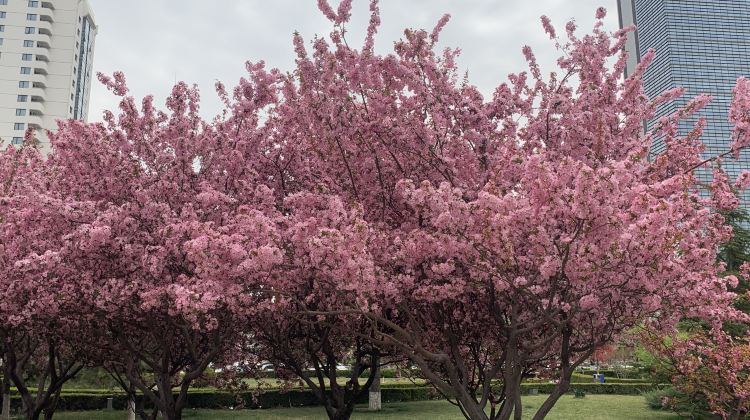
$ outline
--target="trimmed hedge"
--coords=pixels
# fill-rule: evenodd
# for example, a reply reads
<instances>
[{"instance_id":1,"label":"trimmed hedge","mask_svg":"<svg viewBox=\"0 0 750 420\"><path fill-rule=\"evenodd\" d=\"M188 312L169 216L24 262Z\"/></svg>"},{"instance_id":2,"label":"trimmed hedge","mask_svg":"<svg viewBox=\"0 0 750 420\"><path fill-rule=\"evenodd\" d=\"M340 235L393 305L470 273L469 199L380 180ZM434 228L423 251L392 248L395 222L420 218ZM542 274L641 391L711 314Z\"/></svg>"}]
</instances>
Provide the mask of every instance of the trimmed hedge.
<instances>
[{"instance_id":1,"label":"trimmed hedge","mask_svg":"<svg viewBox=\"0 0 750 420\"><path fill-rule=\"evenodd\" d=\"M602 369L598 371L598 373L604 374L607 378L614 378L621 377L627 379L641 379L649 374L642 369L638 368L629 368L627 369L616 370L612 369ZM597 373L597 370L593 369L583 369L575 372L575 373L590 376Z\"/></svg>"},{"instance_id":2,"label":"trimmed hedge","mask_svg":"<svg viewBox=\"0 0 750 420\"><path fill-rule=\"evenodd\" d=\"M400 371L394 368L387 367L385 368L381 368L380 372L381 378L406 378L410 376L417 377L420 373L419 369L414 368L410 369L400 369ZM265 370L257 373L260 378L276 378L277 376L274 370ZM352 373L351 369L337 369L337 376L342 377L350 377ZM359 376L364 379L369 378L369 369L367 369Z\"/></svg>"},{"instance_id":3,"label":"trimmed hedge","mask_svg":"<svg viewBox=\"0 0 750 420\"><path fill-rule=\"evenodd\" d=\"M655 390L661 387L650 383L606 383L602 384L596 383L573 383L570 387L570 392L577 390L581 390L588 394L634 395L639 395L643 393ZM528 394L529 390L535 388L541 394L550 394L556 385L552 383L545 383L527 384L525 383L521 385L524 394Z\"/></svg>"},{"instance_id":4,"label":"trimmed hedge","mask_svg":"<svg viewBox=\"0 0 750 420\"><path fill-rule=\"evenodd\" d=\"M318 405L318 401L309 390L291 390L284 392L277 390L271 390L256 394L249 392L244 392L237 395L225 391L203 390L189 392L187 407L192 408L217 409L242 406L248 408L296 407ZM100 410L106 407L108 398L113 398L113 408L117 410L124 410L127 405L127 397L121 393L115 393L107 394L102 392L92 393L75 393L69 392L61 394L58 409L62 411L83 411ZM425 386L413 386L411 387L383 388L381 396L383 403L427 400L440 398L439 394L431 387ZM20 399L17 395L13 395L11 399L13 409L20 409ZM367 397L366 393L358 403L367 403ZM145 406L150 408L150 403L146 399Z\"/></svg>"},{"instance_id":5,"label":"trimmed hedge","mask_svg":"<svg viewBox=\"0 0 750 420\"><path fill-rule=\"evenodd\" d=\"M634 378L621 378L609 376L605 375L605 383L645 383L650 381L648 379ZM593 374L588 374L574 373L572 376L572 381L580 383L594 383Z\"/></svg>"},{"instance_id":6,"label":"trimmed hedge","mask_svg":"<svg viewBox=\"0 0 750 420\"><path fill-rule=\"evenodd\" d=\"M224 391L216 390L197 389L189 393L187 408L218 409L233 407L260 408L315 406L319 403L311 392L303 389L295 389L284 392L279 390L268 390L262 393L243 392L237 395ZM113 398L113 409L124 410L127 405L127 398L120 392L113 392L105 390L90 390L96 392L81 392L77 389L61 394L58 409L64 411L84 411L105 409L108 397ZM607 383L603 384L586 383L584 384L572 384L570 391L580 390L588 394L638 395L661 388L651 383ZM442 398L440 394L430 386L416 386L409 384L402 384L407 386L383 387L381 398L384 403L431 400ZM529 394L530 389L537 389L539 394L549 394L554 389L555 383L525 383L521 385L523 394ZM12 396L12 406L17 410L20 406L20 399L16 396ZM365 394L358 403L367 403L367 395ZM146 408L151 405L146 400Z\"/></svg>"}]
</instances>

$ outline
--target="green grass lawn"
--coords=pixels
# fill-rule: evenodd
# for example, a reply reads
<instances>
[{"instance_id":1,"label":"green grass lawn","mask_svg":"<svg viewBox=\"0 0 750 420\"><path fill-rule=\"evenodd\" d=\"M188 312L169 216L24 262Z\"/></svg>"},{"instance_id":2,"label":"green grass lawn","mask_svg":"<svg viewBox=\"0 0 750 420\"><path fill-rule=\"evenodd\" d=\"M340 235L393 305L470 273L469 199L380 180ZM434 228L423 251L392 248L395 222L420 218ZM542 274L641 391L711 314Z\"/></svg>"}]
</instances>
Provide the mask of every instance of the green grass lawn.
<instances>
[{"instance_id":1,"label":"green grass lawn","mask_svg":"<svg viewBox=\"0 0 750 420\"><path fill-rule=\"evenodd\" d=\"M594 420L614 419L655 420L677 419L677 416L669 413L651 410L646 406L644 398L639 396L590 395L582 399L576 399L571 396L566 396L561 399L547 419L556 420L577 420L581 419ZM383 411L376 413L368 413L365 408L358 408L352 418L359 420L413 420L418 419L441 420L459 420L464 419L455 407L444 401L428 401L424 402L394 403L386 404ZM200 420L276 420L288 419L315 420L327 418L322 408L318 407L305 408L233 411L227 410L186 410L183 417L187 419ZM126 418L125 412L60 412L53 417L59 420L122 420ZM525 413L524 418L530 418L534 411L544 400L545 396L528 396L523 399Z\"/></svg>"}]
</instances>

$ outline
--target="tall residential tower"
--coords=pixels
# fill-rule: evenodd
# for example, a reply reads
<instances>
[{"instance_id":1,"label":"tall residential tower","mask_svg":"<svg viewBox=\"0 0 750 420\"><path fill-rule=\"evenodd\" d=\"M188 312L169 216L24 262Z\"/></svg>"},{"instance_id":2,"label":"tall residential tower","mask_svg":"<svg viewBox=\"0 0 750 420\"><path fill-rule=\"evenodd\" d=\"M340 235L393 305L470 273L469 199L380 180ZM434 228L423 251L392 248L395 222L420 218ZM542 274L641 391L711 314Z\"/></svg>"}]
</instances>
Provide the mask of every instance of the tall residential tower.
<instances>
[{"instance_id":1,"label":"tall residential tower","mask_svg":"<svg viewBox=\"0 0 750 420\"><path fill-rule=\"evenodd\" d=\"M711 94L715 99L699 114L707 119L707 126L702 138L707 147L706 158L729 150L731 127L727 120L729 106L732 99L732 90L738 76L750 76L750 0L618 0L620 26L637 25L637 32L628 39L627 48L630 54L627 72L631 73L641 56L650 49L656 50L656 57L644 76L645 93L651 98L673 87L685 87L686 93L682 99L661 107L656 118L670 113L684 105L689 98L702 93ZM742 170L750 170L750 152L744 151L739 160L724 160L724 167L731 176L735 176ZM660 153L664 145L657 140L651 153ZM695 120L684 123L681 129L685 132L691 128ZM750 205L750 194L742 197L743 207ZM652 128L655 119L647 123L647 128Z\"/></svg>"},{"instance_id":2,"label":"tall residential tower","mask_svg":"<svg viewBox=\"0 0 750 420\"><path fill-rule=\"evenodd\" d=\"M0 137L5 143L20 144L28 127L37 128L37 137L43 150L49 150L49 144L45 130L52 130L56 128L55 120L73 118L83 120L87 117L92 68L94 44L97 29L88 0L0 0Z\"/></svg>"}]
</instances>

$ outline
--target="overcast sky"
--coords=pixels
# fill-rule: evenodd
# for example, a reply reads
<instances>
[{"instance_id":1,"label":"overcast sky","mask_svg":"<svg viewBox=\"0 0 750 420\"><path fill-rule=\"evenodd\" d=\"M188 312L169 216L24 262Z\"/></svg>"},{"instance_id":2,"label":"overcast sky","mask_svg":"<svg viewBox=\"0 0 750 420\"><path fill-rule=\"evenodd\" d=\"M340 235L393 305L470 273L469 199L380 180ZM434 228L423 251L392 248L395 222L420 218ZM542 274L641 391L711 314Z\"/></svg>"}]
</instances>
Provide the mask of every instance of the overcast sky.
<instances>
[{"instance_id":1,"label":"overcast sky","mask_svg":"<svg viewBox=\"0 0 750 420\"><path fill-rule=\"evenodd\" d=\"M268 66L289 70L295 61L290 37L296 29L309 41L315 34L328 35L331 25L318 11L316 0L130 0L124 1L90 0L98 26L94 63L95 72L111 73L119 69L125 73L132 94L139 97L152 93L161 105L177 79L200 86L202 97L202 115L210 118L218 112L220 106L213 89L216 79L231 87L245 73L243 62L265 60ZM430 29L444 13L451 13L452 19L441 35L441 45L462 48L460 66L469 72L469 80L487 94L510 73L526 69L520 49L525 43L533 47L543 68L550 70L557 56L554 46L544 33L539 22L540 15L547 14L562 34L565 22L574 18L582 31L591 29L596 7L603 6L608 10L607 29L617 30L616 0L380 0L382 24L376 39L376 50L380 53L391 52L393 41L400 38L405 27ZM353 20L350 26L350 43L361 45L368 18L368 0L354 0ZM89 115L91 121L100 120L103 109L114 109L118 102L94 80ZM335 10L339 0L329 0Z\"/></svg>"}]
</instances>

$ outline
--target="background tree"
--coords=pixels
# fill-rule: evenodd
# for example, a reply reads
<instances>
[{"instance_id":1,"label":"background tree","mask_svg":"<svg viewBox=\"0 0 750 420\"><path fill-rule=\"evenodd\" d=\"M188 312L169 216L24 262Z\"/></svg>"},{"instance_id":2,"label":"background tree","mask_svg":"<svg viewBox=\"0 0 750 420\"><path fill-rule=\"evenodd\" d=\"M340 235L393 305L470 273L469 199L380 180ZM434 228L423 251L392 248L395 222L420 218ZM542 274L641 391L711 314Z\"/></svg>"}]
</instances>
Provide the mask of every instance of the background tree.
<instances>
[{"instance_id":1,"label":"background tree","mask_svg":"<svg viewBox=\"0 0 750 420\"><path fill-rule=\"evenodd\" d=\"M719 328L700 319L685 319L680 322L679 330L665 337L662 332L645 330L641 335L642 341L654 357L654 366L661 377L667 376L674 386L654 395L661 397L661 406L677 412L703 416L716 415L726 419L742 418L748 413L748 378L750 363L750 348L747 340L748 320L747 273L748 251L750 243L750 233L747 229L748 216L744 209L737 208L724 214L727 225L732 229L731 238L719 248L718 260L726 266L725 275L737 276L738 281L732 290L738 294L733 306L746 316L725 320Z\"/></svg>"},{"instance_id":2,"label":"background tree","mask_svg":"<svg viewBox=\"0 0 750 420\"><path fill-rule=\"evenodd\" d=\"M49 270L32 269L38 262L47 259L54 260L47 250L60 245L67 234L75 228L75 219L86 207L60 208L60 195L50 188L51 169L44 161L40 153L31 143L32 132L26 134L26 143L20 148L8 147L0 153L0 174L3 180L0 189L0 288L3 292L0 301L0 356L2 363L4 382L15 386L23 402L25 419L35 420L41 417L48 419L52 417L63 385L83 367L83 349L78 346L75 337L79 322L56 297L69 286L58 276Z\"/></svg>"},{"instance_id":3,"label":"background tree","mask_svg":"<svg viewBox=\"0 0 750 420\"><path fill-rule=\"evenodd\" d=\"M734 307L746 314L750 314L750 300L748 296L749 287L748 278L741 273L742 265L750 260L750 231L748 227L750 223L750 217L744 209L738 208L725 215L726 222L732 229L731 239L722 245L719 252L719 260L726 265L727 274L738 276L738 285L731 290L737 294ZM744 337L747 333L748 327L746 322L725 321L723 330L733 337Z\"/></svg>"},{"instance_id":4,"label":"background tree","mask_svg":"<svg viewBox=\"0 0 750 420\"><path fill-rule=\"evenodd\" d=\"M628 329L640 324L667 331L685 316L704 317L716 326L731 310L736 280L716 260L718 247L730 237L722 215L739 205L718 158L704 159L700 136L705 122L695 116L711 98L699 95L644 135L643 123L653 117L657 107L682 95L680 88L649 99L643 93L641 77L654 55L648 52L635 72L624 80L626 29L610 35L601 28L605 11L599 8L593 33L580 37L571 21L562 40L545 17L542 26L562 51L558 71L544 77L529 47L523 49L530 70L510 76L487 100L457 71L457 50L434 51L448 16L444 16L432 31L407 30L390 55L376 55L373 41L380 21L377 0L370 1L370 20L363 48L352 48L345 37L352 1L343 0L335 10L324 0L318 0L321 11L334 25L329 38L314 38L310 52L301 37L295 34L296 69L289 73L265 69L264 63L247 63L248 74L230 94L218 84L225 111L209 123L198 117L198 90L178 83L167 101L168 112L156 111L149 96L138 109L120 74L101 78L121 99L119 116L107 112L103 124L63 123L52 139L47 186L53 199L39 200L63 241L42 243L38 252L21 252L7 261L28 279L50 276L61 286L54 291L38 288L53 308L64 307L82 330L81 341L92 360L125 378L170 419L180 419L189 387L212 361L240 364L257 361L259 348L282 370L297 374L326 404L330 418L347 418L359 389L358 379L383 351L409 358L430 383L471 419L522 418L521 381L531 371L546 370L558 383L533 418L543 418L569 387L574 368ZM729 116L735 128L729 153L736 154L750 143L750 81L740 78ZM343 385L333 381L338 360L356 355L354 374ZM648 152L657 138L666 151L650 161ZM709 184L697 179L697 167L714 173ZM684 121L697 121L687 136L678 129ZM750 176L744 173L734 187L746 189ZM41 204L19 204L25 211ZM230 348L251 341L245 349Z\"/></svg>"},{"instance_id":5,"label":"background tree","mask_svg":"<svg viewBox=\"0 0 750 420\"><path fill-rule=\"evenodd\" d=\"M64 122L51 138L54 149L48 160L57 174L54 187L67 193L63 205L86 201L93 208L53 255L60 264L56 271L75 287L75 293L65 297L77 305L91 338L86 343L92 361L117 374L152 403L167 419L179 419L187 401L188 389L212 361L216 360L240 338L240 325L255 311L253 292L281 258L273 218L273 197L253 180L254 173L232 158L242 143L202 121L198 115L198 91L178 83L167 101L170 115L154 109L151 97L144 99L140 112L127 92L122 75L116 74L114 79L101 79L122 98L120 115L106 114L104 124L84 124L74 121Z\"/></svg>"},{"instance_id":6,"label":"background tree","mask_svg":"<svg viewBox=\"0 0 750 420\"><path fill-rule=\"evenodd\" d=\"M661 406L683 414L714 415L719 416L723 419L744 419L750 409L750 401L748 397L750 389L750 347L746 337L733 337L720 329L709 331L700 331L684 336L677 336L666 339L661 335L650 332L642 335L647 345L659 358L660 366L670 374L675 392L667 391L661 398Z\"/></svg>"},{"instance_id":7,"label":"background tree","mask_svg":"<svg viewBox=\"0 0 750 420\"><path fill-rule=\"evenodd\" d=\"M364 317L353 314L336 314L340 309L356 299L354 286L360 278L374 276L374 266L367 250L370 230L361 218L361 210L348 210L341 201L333 197L308 193L299 193L286 199L285 206L288 215L284 223L283 246L287 259L282 270L275 273L267 291L275 299L250 322L246 351L261 360L271 361L279 378L301 380L322 404L330 419L349 419L356 403L366 395L375 378L373 372L381 363L381 351L367 340L369 324Z\"/></svg>"},{"instance_id":8,"label":"background tree","mask_svg":"<svg viewBox=\"0 0 750 420\"><path fill-rule=\"evenodd\" d=\"M744 209L739 207L724 214L725 221L732 229L731 239L721 246L718 257L721 262L725 263L727 272L735 274L739 273L743 263L750 260L750 231L747 227L750 221L750 217Z\"/></svg>"},{"instance_id":9,"label":"background tree","mask_svg":"<svg viewBox=\"0 0 750 420\"><path fill-rule=\"evenodd\" d=\"M391 55L379 56L371 49L378 23L377 2L371 2L372 18L362 50L351 48L345 38L351 3L344 0L336 10L321 0L320 9L335 25L329 40L315 38L311 54L296 35L297 69L282 79L280 103L268 115L280 140L277 161L284 162L276 178L285 188L333 193L352 206L362 206L364 219L375 233L370 252L377 268L375 277L364 276L357 287L361 298L349 304L349 313L364 313L380 331L370 340L377 346L406 354L437 389L456 403L468 418L496 418L521 417L520 384L525 372L550 365L559 384L535 416L542 419L569 386L573 369L600 347L612 342L621 332L646 320L667 328L684 315L715 317L733 300L727 289L736 278L724 278L715 260L717 246L729 237L722 216L710 210L730 210L738 204L716 159L703 160L700 117L689 135L679 135L678 123L694 117L711 98L700 95L679 111L662 119L654 130L642 136L643 122L653 117L657 106L683 94L679 88L649 100L643 93L641 78L654 53L648 53L637 71L623 82L625 30L611 36L602 29L603 8L598 11L594 34L578 37L573 22L566 26L567 40L560 40L546 17L543 26L561 49L560 70L544 78L530 49L524 48L530 72L511 75L488 102L457 72L454 50L433 51L446 16L432 32L408 30ZM739 80L731 118L736 127L731 153L747 145L747 80ZM710 185L702 185L693 173L700 166L715 173ZM653 161L647 160L651 143L658 138L667 150ZM709 189L709 198L697 193Z\"/></svg>"}]
</instances>

